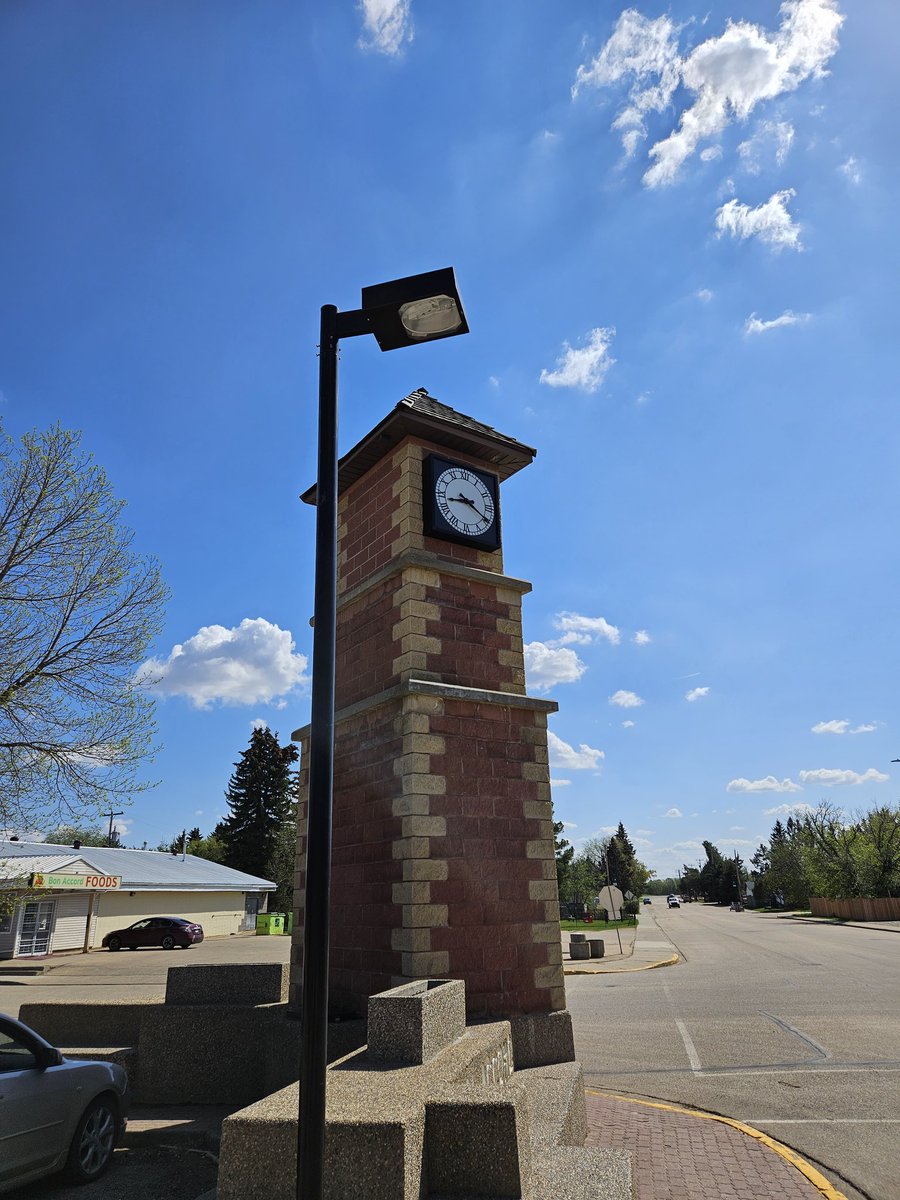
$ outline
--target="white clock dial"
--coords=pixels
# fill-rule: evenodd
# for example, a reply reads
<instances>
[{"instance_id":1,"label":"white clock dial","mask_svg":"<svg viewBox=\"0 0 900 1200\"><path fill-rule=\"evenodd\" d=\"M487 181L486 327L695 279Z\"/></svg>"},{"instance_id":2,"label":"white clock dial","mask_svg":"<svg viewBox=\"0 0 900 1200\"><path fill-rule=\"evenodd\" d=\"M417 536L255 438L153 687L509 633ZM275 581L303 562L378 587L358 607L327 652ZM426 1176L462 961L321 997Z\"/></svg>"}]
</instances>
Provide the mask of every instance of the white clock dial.
<instances>
[{"instance_id":1,"label":"white clock dial","mask_svg":"<svg viewBox=\"0 0 900 1200\"><path fill-rule=\"evenodd\" d=\"M439 511L450 526L460 534L472 536L480 536L490 529L495 520L495 506L489 489L475 473L462 467L453 466L438 474L435 484L435 498Z\"/></svg>"}]
</instances>

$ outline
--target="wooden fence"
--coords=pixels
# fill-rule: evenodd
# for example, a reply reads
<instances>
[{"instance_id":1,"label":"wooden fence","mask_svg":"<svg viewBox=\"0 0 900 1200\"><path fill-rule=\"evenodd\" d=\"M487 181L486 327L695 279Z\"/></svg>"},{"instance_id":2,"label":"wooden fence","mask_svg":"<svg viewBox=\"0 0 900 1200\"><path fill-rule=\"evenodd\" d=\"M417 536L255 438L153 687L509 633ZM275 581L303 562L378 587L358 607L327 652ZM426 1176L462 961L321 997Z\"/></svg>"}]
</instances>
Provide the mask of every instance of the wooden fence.
<instances>
[{"instance_id":1,"label":"wooden fence","mask_svg":"<svg viewBox=\"0 0 900 1200\"><path fill-rule=\"evenodd\" d=\"M813 915L823 917L835 917L848 920L863 921L887 921L900 920L900 897L861 897L845 899L832 899L813 896L810 901L810 907Z\"/></svg>"}]
</instances>

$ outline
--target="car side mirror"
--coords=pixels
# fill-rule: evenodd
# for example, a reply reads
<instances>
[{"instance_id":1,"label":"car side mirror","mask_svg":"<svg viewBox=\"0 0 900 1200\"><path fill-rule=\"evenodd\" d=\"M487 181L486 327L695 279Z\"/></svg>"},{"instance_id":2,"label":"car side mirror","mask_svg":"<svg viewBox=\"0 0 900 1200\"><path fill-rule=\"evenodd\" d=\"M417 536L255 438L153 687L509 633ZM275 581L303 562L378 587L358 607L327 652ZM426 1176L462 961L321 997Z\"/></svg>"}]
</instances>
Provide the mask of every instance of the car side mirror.
<instances>
[{"instance_id":1,"label":"car side mirror","mask_svg":"<svg viewBox=\"0 0 900 1200\"><path fill-rule=\"evenodd\" d=\"M36 1064L39 1069L47 1069L47 1068L61 1065L63 1061L63 1057L60 1051L53 1047L39 1047L35 1052Z\"/></svg>"}]
</instances>

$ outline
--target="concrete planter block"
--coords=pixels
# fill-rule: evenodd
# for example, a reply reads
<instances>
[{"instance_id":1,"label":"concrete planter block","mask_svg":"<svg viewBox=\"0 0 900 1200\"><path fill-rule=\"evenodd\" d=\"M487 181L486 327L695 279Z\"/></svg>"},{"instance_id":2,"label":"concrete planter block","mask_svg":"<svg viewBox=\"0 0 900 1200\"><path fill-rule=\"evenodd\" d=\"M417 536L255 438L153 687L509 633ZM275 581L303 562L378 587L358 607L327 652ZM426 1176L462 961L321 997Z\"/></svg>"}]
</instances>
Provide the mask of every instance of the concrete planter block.
<instances>
[{"instance_id":1,"label":"concrete planter block","mask_svg":"<svg viewBox=\"0 0 900 1200\"><path fill-rule=\"evenodd\" d=\"M487 1089L471 1097L455 1097L429 1102L426 1111L425 1138L428 1190L434 1196L509 1198L519 1199L530 1194L530 1141L527 1102L523 1088L510 1084L501 1089Z\"/></svg>"},{"instance_id":2,"label":"concrete planter block","mask_svg":"<svg viewBox=\"0 0 900 1200\"><path fill-rule=\"evenodd\" d=\"M368 1058L375 1061L420 1065L430 1060L441 1050L465 1034L465 983L460 980L418 980L370 997L368 1003Z\"/></svg>"},{"instance_id":3,"label":"concrete planter block","mask_svg":"<svg viewBox=\"0 0 900 1200\"><path fill-rule=\"evenodd\" d=\"M570 958L574 960L590 959L590 945L586 942L579 943L570 943L569 952Z\"/></svg>"},{"instance_id":4,"label":"concrete planter block","mask_svg":"<svg viewBox=\"0 0 900 1200\"><path fill-rule=\"evenodd\" d=\"M584 943L586 939L586 935L583 933L570 933L570 943Z\"/></svg>"},{"instance_id":5,"label":"concrete planter block","mask_svg":"<svg viewBox=\"0 0 900 1200\"><path fill-rule=\"evenodd\" d=\"M590 939L587 944L590 948L590 958L600 958L604 957L605 949L605 942L601 939Z\"/></svg>"},{"instance_id":6,"label":"concrete planter block","mask_svg":"<svg viewBox=\"0 0 900 1200\"><path fill-rule=\"evenodd\" d=\"M257 964L195 965L172 968L168 971L165 1001L166 1005L248 1005L277 1004L286 1002L288 995L289 968L288 964L261 963Z\"/></svg>"}]
</instances>

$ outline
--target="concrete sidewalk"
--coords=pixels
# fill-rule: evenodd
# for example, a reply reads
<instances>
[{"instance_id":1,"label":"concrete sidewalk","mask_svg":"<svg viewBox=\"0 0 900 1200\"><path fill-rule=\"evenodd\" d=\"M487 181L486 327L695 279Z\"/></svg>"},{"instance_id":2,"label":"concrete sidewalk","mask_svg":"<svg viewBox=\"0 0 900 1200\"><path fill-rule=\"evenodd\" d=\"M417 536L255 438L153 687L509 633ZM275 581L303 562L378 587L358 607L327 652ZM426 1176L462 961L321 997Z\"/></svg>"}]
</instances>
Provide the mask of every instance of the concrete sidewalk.
<instances>
[{"instance_id":1,"label":"concrete sidewalk","mask_svg":"<svg viewBox=\"0 0 900 1200\"><path fill-rule=\"evenodd\" d=\"M569 932L562 932L563 963L565 975L586 974L590 975L643 970L673 965L679 961L679 955L675 946L659 927L653 913L644 911L640 915L638 926L603 930L592 933L588 928L584 932L588 938L600 937L604 943L604 958L572 961L569 957Z\"/></svg>"}]
</instances>

